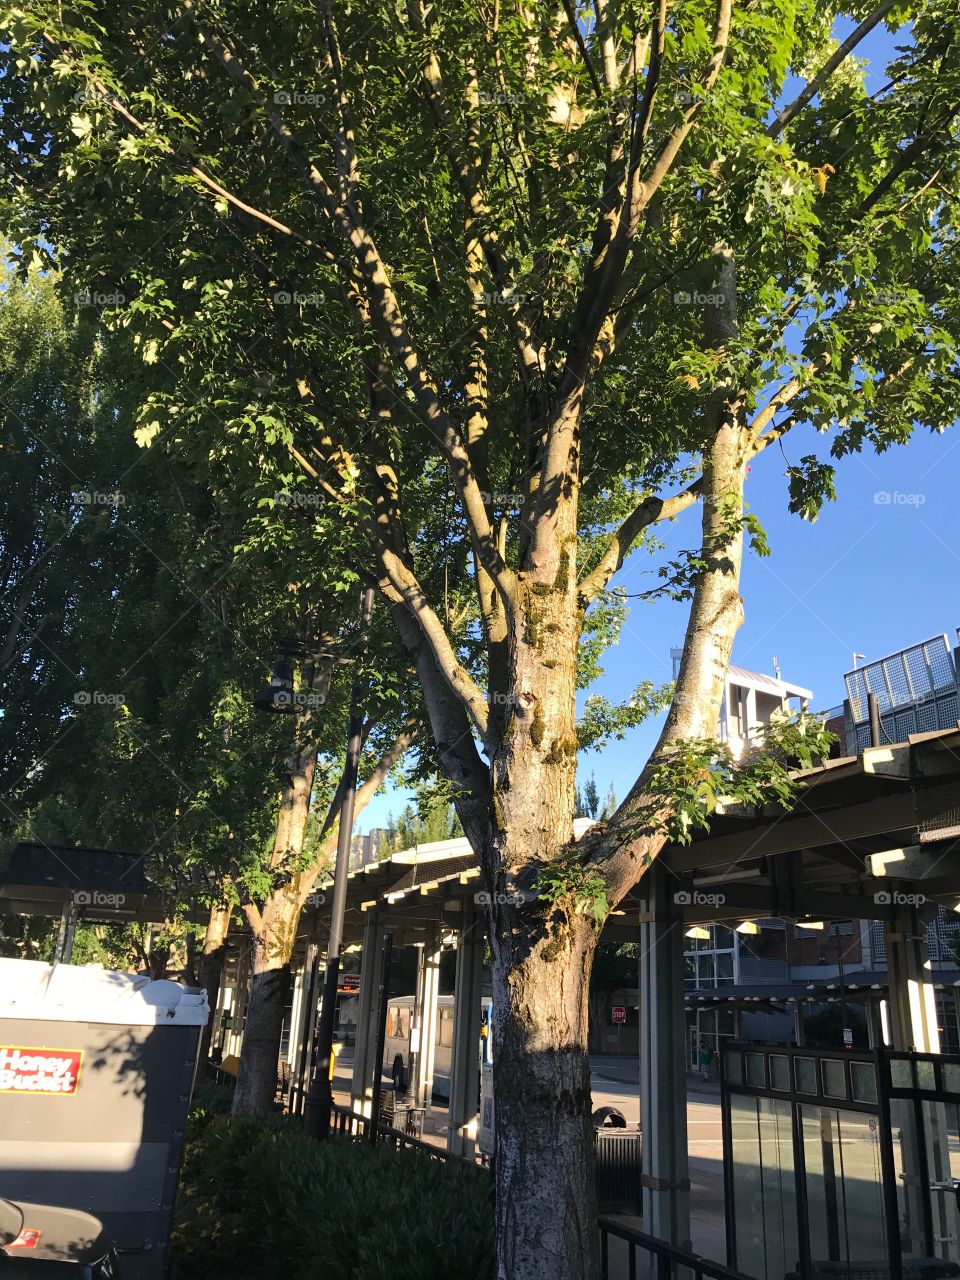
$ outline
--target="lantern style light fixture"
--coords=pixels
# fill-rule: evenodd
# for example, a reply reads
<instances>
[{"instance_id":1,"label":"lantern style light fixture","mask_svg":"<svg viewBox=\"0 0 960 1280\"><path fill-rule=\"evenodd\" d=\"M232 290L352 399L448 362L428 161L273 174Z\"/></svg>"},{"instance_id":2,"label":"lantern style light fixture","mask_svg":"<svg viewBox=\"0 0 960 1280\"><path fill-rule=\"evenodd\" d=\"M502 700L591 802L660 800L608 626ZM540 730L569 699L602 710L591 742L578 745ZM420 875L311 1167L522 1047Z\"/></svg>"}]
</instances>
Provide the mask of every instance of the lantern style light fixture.
<instances>
[{"instance_id":1,"label":"lantern style light fixture","mask_svg":"<svg viewBox=\"0 0 960 1280\"><path fill-rule=\"evenodd\" d=\"M694 925L686 930L684 936L691 939L700 940L709 940L711 936L709 929L699 925Z\"/></svg>"},{"instance_id":2,"label":"lantern style light fixture","mask_svg":"<svg viewBox=\"0 0 960 1280\"><path fill-rule=\"evenodd\" d=\"M255 708L262 711L283 714L294 714L301 710L295 696L293 680L293 661L288 655L279 659L274 665L270 683L259 691L253 698L253 704Z\"/></svg>"},{"instance_id":3,"label":"lantern style light fixture","mask_svg":"<svg viewBox=\"0 0 960 1280\"><path fill-rule=\"evenodd\" d=\"M759 926L755 921L749 920L744 920L736 926L736 932L742 935L749 935L754 936L758 935L760 931Z\"/></svg>"}]
</instances>

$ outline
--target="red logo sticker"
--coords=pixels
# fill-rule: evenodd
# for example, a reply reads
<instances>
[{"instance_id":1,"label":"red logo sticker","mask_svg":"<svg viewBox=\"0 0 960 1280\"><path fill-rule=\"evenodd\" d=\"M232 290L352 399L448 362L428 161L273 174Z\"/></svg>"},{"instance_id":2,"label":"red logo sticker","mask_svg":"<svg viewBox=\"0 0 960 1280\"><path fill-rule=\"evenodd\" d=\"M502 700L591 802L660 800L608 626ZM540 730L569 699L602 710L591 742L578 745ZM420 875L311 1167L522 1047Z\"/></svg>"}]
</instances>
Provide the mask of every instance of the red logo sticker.
<instances>
[{"instance_id":1,"label":"red logo sticker","mask_svg":"<svg viewBox=\"0 0 960 1280\"><path fill-rule=\"evenodd\" d=\"M76 1093L83 1055L82 1051L31 1047L0 1045L0 1093L15 1093L71 1096Z\"/></svg>"},{"instance_id":2,"label":"red logo sticker","mask_svg":"<svg viewBox=\"0 0 960 1280\"><path fill-rule=\"evenodd\" d=\"M23 1228L15 1240L5 1247L8 1249L35 1249L37 1246L42 1233L40 1229Z\"/></svg>"}]
</instances>

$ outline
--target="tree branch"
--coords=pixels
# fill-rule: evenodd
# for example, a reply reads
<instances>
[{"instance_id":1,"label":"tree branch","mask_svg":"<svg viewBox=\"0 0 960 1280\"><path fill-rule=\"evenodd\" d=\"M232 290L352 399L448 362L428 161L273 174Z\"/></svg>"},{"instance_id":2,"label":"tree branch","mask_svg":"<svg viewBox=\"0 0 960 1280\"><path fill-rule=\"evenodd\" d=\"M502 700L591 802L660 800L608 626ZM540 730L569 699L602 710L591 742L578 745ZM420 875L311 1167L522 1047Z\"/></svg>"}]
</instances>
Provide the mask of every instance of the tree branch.
<instances>
[{"instance_id":1,"label":"tree branch","mask_svg":"<svg viewBox=\"0 0 960 1280\"><path fill-rule=\"evenodd\" d=\"M813 99L834 72L850 53L878 24L894 6L897 0L881 0L881 2L838 47L834 54L826 61L821 69L809 80L796 98L782 109L766 129L766 135L771 138L777 137L803 108Z\"/></svg>"},{"instance_id":2,"label":"tree branch","mask_svg":"<svg viewBox=\"0 0 960 1280\"><path fill-rule=\"evenodd\" d=\"M585 608L606 586L611 579L619 570L643 530L653 524L676 517L698 500L702 490L702 479L697 479L684 489L666 498L647 497L630 512L610 539L597 565L581 580L578 589L581 607Z\"/></svg>"}]
</instances>

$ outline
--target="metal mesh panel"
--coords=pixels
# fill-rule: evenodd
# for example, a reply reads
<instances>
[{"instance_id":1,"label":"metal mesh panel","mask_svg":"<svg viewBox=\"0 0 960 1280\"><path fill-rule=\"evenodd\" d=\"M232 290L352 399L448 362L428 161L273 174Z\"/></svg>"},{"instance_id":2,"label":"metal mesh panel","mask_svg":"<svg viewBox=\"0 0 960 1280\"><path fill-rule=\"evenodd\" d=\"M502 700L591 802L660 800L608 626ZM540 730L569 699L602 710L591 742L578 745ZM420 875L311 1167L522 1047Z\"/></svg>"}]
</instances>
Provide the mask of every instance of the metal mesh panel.
<instances>
[{"instance_id":1,"label":"metal mesh panel","mask_svg":"<svg viewBox=\"0 0 960 1280\"><path fill-rule=\"evenodd\" d=\"M949 728L956 724L960 715L960 707L957 695L953 694L937 700L937 709L940 728Z\"/></svg>"},{"instance_id":2,"label":"metal mesh panel","mask_svg":"<svg viewBox=\"0 0 960 1280\"><path fill-rule=\"evenodd\" d=\"M916 646L906 651L904 655L915 695L919 697L934 691L930 670L924 657L923 646Z\"/></svg>"},{"instance_id":3,"label":"metal mesh panel","mask_svg":"<svg viewBox=\"0 0 960 1280\"><path fill-rule=\"evenodd\" d=\"M896 714L894 722L895 726L895 741L904 742L912 734L917 732L917 716L913 709Z\"/></svg>"},{"instance_id":4,"label":"metal mesh panel","mask_svg":"<svg viewBox=\"0 0 960 1280\"><path fill-rule=\"evenodd\" d=\"M845 683L853 717L856 724L867 721L869 716L867 694L872 693L876 696L880 712L885 713L918 703L942 691L956 689L956 677L953 658L946 635L941 635L864 666L845 675ZM901 730L898 723L891 727L891 740L902 740L908 733L917 732L916 728ZM955 712L953 718L932 727L945 727L957 721Z\"/></svg>"},{"instance_id":5,"label":"metal mesh panel","mask_svg":"<svg viewBox=\"0 0 960 1280\"><path fill-rule=\"evenodd\" d=\"M939 722L937 704L930 702L918 706L917 710L918 732L931 732L943 727Z\"/></svg>"},{"instance_id":6,"label":"metal mesh panel","mask_svg":"<svg viewBox=\"0 0 960 1280\"><path fill-rule=\"evenodd\" d=\"M934 687L940 689L955 686L956 682L952 658L945 636L925 643L923 648L931 669Z\"/></svg>"},{"instance_id":7,"label":"metal mesh panel","mask_svg":"<svg viewBox=\"0 0 960 1280\"><path fill-rule=\"evenodd\" d=\"M955 950L960 940L960 922L955 913L946 911L945 907L939 906L935 917L928 927L927 936L930 960L949 962L955 959Z\"/></svg>"},{"instance_id":8,"label":"metal mesh panel","mask_svg":"<svg viewBox=\"0 0 960 1280\"><path fill-rule=\"evenodd\" d=\"M871 946L875 965L885 964L887 959L886 952L884 930L882 922L874 920L871 924Z\"/></svg>"},{"instance_id":9,"label":"metal mesh panel","mask_svg":"<svg viewBox=\"0 0 960 1280\"><path fill-rule=\"evenodd\" d=\"M892 696L892 706L903 706L908 704L914 699L904 660L904 655L900 654L893 658L887 660L883 663Z\"/></svg>"},{"instance_id":10,"label":"metal mesh panel","mask_svg":"<svg viewBox=\"0 0 960 1280\"><path fill-rule=\"evenodd\" d=\"M845 675L845 682L854 720L861 721L867 717L866 688L861 669Z\"/></svg>"},{"instance_id":11,"label":"metal mesh panel","mask_svg":"<svg viewBox=\"0 0 960 1280\"><path fill-rule=\"evenodd\" d=\"M875 695L881 712L889 710L892 704L884 677L883 663L874 663L864 668L863 671L866 689ZM868 714L865 705L864 714Z\"/></svg>"},{"instance_id":12,"label":"metal mesh panel","mask_svg":"<svg viewBox=\"0 0 960 1280\"><path fill-rule=\"evenodd\" d=\"M869 724L863 725L863 724L856 727L856 736L857 752L859 753L870 747L870 729Z\"/></svg>"}]
</instances>

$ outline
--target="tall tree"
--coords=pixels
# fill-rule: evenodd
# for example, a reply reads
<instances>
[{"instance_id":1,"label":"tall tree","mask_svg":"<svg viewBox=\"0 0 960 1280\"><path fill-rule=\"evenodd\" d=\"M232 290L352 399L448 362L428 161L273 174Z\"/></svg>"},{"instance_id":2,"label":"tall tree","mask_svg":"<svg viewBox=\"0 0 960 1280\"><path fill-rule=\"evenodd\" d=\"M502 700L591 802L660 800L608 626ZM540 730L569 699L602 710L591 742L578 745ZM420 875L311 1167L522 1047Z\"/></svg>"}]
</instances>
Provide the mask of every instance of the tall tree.
<instances>
[{"instance_id":1,"label":"tall tree","mask_svg":"<svg viewBox=\"0 0 960 1280\"><path fill-rule=\"evenodd\" d=\"M587 1056L587 985L603 919L651 867L667 841L706 821L718 795L789 799L788 760L812 758L825 744L810 724L775 726L764 758L736 768L713 741L726 668L744 607L739 588L745 532L759 553L768 549L744 499L750 468L774 445L789 451L789 506L810 519L835 491L834 464L792 442L811 426L828 436L832 457L906 441L919 422L939 432L954 421L957 396L956 116L960 105L960 13L946 0L838 4L798 0L598 0L592 5L361 3L313 9L141 2L121 15L101 0L73 9L35 0L11 12L1 92L15 186L8 225L23 252L55 250L76 281L123 294L116 318L169 380L144 396L138 440L162 440L200 468L226 467L245 494L244 468L286 449L276 474L322 500L359 536L423 691L437 765L455 787L458 813L491 889L489 923L496 1024L498 1276L579 1280L598 1272ZM691 550L661 568L662 590L689 604L682 660L658 745L613 815L574 846L576 694L623 614L613 577L659 523L700 507ZM880 88L870 92L855 50L877 27L907 24ZM637 715L636 697L594 710L586 734ZM539 896L504 893L538 884Z\"/></svg>"}]
</instances>

